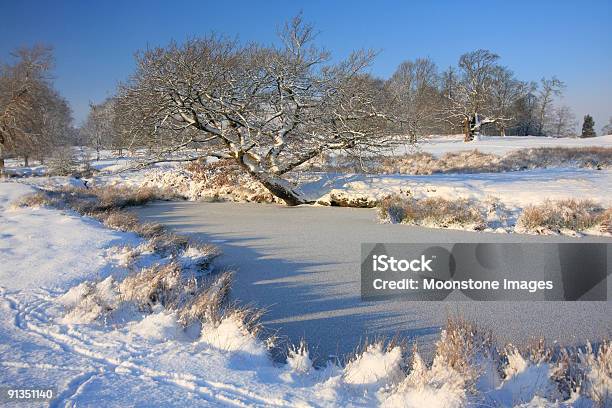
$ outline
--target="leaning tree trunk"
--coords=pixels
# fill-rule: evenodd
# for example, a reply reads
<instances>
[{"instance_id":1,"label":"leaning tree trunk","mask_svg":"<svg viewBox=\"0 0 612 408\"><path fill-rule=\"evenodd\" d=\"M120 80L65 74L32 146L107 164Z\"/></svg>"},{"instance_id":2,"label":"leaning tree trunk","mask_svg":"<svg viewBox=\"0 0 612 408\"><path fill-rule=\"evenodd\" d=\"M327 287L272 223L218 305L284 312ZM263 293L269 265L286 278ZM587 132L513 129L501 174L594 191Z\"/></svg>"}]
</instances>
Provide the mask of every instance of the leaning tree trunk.
<instances>
[{"instance_id":1,"label":"leaning tree trunk","mask_svg":"<svg viewBox=\"0 0 612 408\"><path fill-rule=\"evenodd\" d=\"M254 170L246 164L241 162L240 164L243 169L246 170L248 174L260 183L274 196L281 199L289 206L294 206L302 204L312 204L312 202L304 198L301 194L291 187L290 183L281 178L268 173Z\"/></svg>"}]
</instances>

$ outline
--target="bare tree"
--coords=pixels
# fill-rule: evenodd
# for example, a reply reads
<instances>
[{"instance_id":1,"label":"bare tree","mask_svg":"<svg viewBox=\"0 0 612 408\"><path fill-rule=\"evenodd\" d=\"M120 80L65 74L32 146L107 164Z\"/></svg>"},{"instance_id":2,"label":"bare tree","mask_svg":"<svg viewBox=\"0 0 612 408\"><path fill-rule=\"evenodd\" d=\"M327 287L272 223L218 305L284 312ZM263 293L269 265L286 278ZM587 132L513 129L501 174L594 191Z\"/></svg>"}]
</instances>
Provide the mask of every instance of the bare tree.
<instances>
[{"instance_id":1,"label":"bare tree","mask_svg":"<svg viewBox=\"0 0 612 408\"><path fill-rule=\"evenodd\" d=\"M27 165L28 159L31 155L36 155L40 158L49 151L52 146L63 142L63 138L69 133L71 118L71 113L67 103L50 85L47 74L52 65L53 60L50 48L38 45L31 48L21 48L12 55L18 59L14 65L3 65L0 72L0 173L4 173L4 158L7 153L17 154L23 156Z\"/></svg>"},{"instance_id":2,"label":"bare tree","mask_svg":"<svg viewBox=\"0 0 612 408\"><path fill-rule=\"evenodd\" d=\"M197 144L205 148L205 154L235 160L242 169L290 206L308 201L283 177L291 170L326 151L358 149L364 151L379 148L392 140L386 129L389 118L384 107L387 100L379 81L362 72L374 57L374 52L362 51L353 53L346 61L330 64L330 54L313 46L314 30L298 16L285 26L281 34L282 47L240 46L234 42L213 36L145 51L137 56L137 70L129 82L120 90L118 111L127 119L133 141L154 147L158 153L157 160L168 160L169 154Z\"/></svg>"},{"instance_id":3,"label":"bare tree","mask_svg":"<svg viewBox=\"0 0 612 408\"><path fill-rule=\"evenodd\" d=\"M518 80L514 77L514 73L507 68L500 66L495 66L492 71L492 79L489 98L490 106L490 111L493 117L496 118L495 124L499 131L501 136L506 136L506 130L509 123L515 119L515 115L514 108L516 103L520 98L524 97L528 90L528 84Z\"/></svg>"},{"instance_id":4,"label":"bare tree","mask_svg":"<svg viewBox=\"0 0 612 408\"><path fill-rule=\"evenodd\" d=\"M95 149L96 153L96 160L100 160L100 151L105 148L110 148L113 144L115 132L114 125L114 106L112 98L107 100L99 104L90 103L90 111L86 120L80 130L86 145Z\"/></svg>"},{"instance_id":5,"label":"bare tree","mask_svg":"<svg viewBox=\"0 0 612 408\"><path fill-rule=\"evenodd\" d=\"M603 127L602 128L602 135L608 135L612 134L612 117L610 117L608 124L607 124Z\"/></svg>"},{"instance_id":6,"label":"bare tree","mask_svg":"<svg viewBox=\"0 0 612 408\"><path fill-rule=\"evenodd\" d=\"M534 81L525 83L525 93L515 101L511 109L514 119L511 124L513 134L526 136L527 135L534 135L537 133L538 123L537 115L538 107L538 99L536 93L537 89L537 85Z\"/></svg>"},{"instance_id":7,"label":"bare tree","mask_svg":"<svg viewBox=\"0 0 612 408\"><path fill-rule=\"evenodd\" d=\"M414 61L404 61L397 69L388 82L388 86L398 108L398 116L407 128L411 143L415 143L418 136L422 135L425 130L434 128L437 110L436 106L439 102L439 77L437 67L433 61L428 58L421 58Z\"/></svg>"},{"instance_id":8,"label":"bare tree","mask_svg":"<svg viewBox=\"0 0 612 408\"><path fill-rule=\"evenodd\" d=\"M578 124L575 116L572 110L567 106L560 106L553 109L550 115L547 126L545 129L546 134L554 136L559 136L566 137L576 135L576 129Z\"/></svg>"},{"instance_id":9,"label":"bare tree","mask_svg":"<svg viewBox=\"0 0 612 408\"><path fill-rule=\"evenodd\" d=\"M459 60L459 70L458 75L446 76L445 82L445 97L447 101L446 105L445 120L455 123L461 123L465 136L464 141L470 141L479 134L482 126L488 123L496 123L507 118L495 115L496 113L491 102L491 94L495 79L495 74L499 67L497 63L499 56L487 50L480 49L462 55Z\"/></svg>"},{"instance_id":10,"label":"bare tree","mask_svg":"<svg viewBox=\"0 0 612 408\"><path fill-rule=\"evenodd\" d=\"M553 76L551 79L542 78L540 81L540 86L538 94L539 108L539 113L538 120L539 118L538 135L544 135L544 130L552 110L553 98L561 95L564 88L565 88L565 84L557 78Z\"/></svg>"}]
</instances>

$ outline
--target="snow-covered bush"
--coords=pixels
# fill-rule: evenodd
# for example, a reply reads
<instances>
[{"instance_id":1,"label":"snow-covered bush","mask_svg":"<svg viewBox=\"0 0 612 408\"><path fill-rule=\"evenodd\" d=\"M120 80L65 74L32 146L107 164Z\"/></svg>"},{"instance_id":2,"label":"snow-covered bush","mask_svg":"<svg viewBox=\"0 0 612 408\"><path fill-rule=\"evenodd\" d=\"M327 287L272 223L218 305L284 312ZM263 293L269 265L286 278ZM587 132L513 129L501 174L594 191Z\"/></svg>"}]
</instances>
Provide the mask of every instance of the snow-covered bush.
<instances>
[{"instance_id":1,"label":"snow-covered bush","mask_svg":"<svg viewBox=\"0 0 612 408\"><path fill-rule=\"evenodd\" d=\"M253 321L246 309L235 309L237 310L227 313L220 320L203 323L201 332L200 340L218 349L231 352L239 352L248 354L252 356L258 356L263 358L267 358L267 349L264 344L257 336L258 332L254 330L252 325Z\"/></svg>"},{"instance_id":2,"label":"snow-covered bush","mask_svg":"<svg viewBox=\"0 0 612 408\"><path fill-rule=\"evenodd\" d=\"M84 174L91 174L92 170L88 161L80 162L75 150L71 147L60 147L55 150L49 160L46 173L52 176L72 176Z\"/></svg>"},{"instance_id":3,"label":"snow-covered bush","mask_svg":"<svg viewBox=\"0 0 612 408\"><path fill-rule=\"evenodd\" d=\"M155 265L141 270L137 273L129 275L119 284L119 288L121 295L124 300L131 301L135 303L144 310L151 310L154 305L158 303L166 307L178 304L186 292L188 293L196 291L196 284L193 280L185 279L181 276L181 267L176 263L172 262L167 264L159 265Z\"/></svg>"},{"instance_id":4,"label":"snow-covered bush","mask_svg":"<svg viewBox=\"0 0 612 408\"><path fill-rule=\"evenodd\" d=\"M552 201L548 200L542 204L530 206L526 207L518 218L516 228L516 232L543 233L558 233L564 230L581 231L592 229L598 229L602 232L606 232L609 228L612 217L612 210L606 209L592 201L588 200L567 199L567 200Z\"/></svg>"},{"instance_id":5,"label":"snow-covered bush","mask_svg":"<svg viewBox=\"0 0 612 408\"><path fill-rule=\"evenodd\" d=\"M101 214L100 220L107 226L113 229L124 231L133 231L137 228L138 224L138 218L134 214L124 211L120 211L119 210L106 212Z\"/></svg>"},{"instance_id":6,"label":"snow-covered bush","mask_svg":"<svg viewBox=\"0 0 612 408\"><path fill-rule=\"evenodd\" d=\"M62 320L65 323L90 323L110 313L117 308L120 302L118 289L116 281L111 276L97 283L91 282L84 282L72 288L57 300L66 308L67 312Z\"/></svg>"},{"instance_id":7,"label":"snow-covered bush","mask_svg":"<svg viewBox=\"0 0 612 408\"><path fill-rule=\"evenodd\" d=\"M223 308L227 303L233 277L232 272L225 272L220 274L207 278L206 284L200 285L200 289L182 303L178 312L178 319L185 327L196 322L219 321L223 312Z\"/></svg>"},{"instance_id":8,"label":"snow-covered bush","mask_svg":"<svg viewBox=\"0 0 612 408\"><path fill-rule=\"evenodd\" d=\"M495 155L483 153L477 150L444 153L440 158L436 158L432 155L428 153L418 153L402 156L392 156L382 157L378 169L378 173L395 173L404 174L427 175L438 173L473 173L506 171L507 169L500 165L500 157Z\"/></svg>"},{"instance_id":9,"label":"snow-covered bush","mask_svg":"<svg viewBox=\"0 0 612 408\"><path fill-rule=\"evenodd\" d=\"M467 394L464 380L458 372L438 363L428 368L415 348L412 354L412 362L409 374L395 389L390 395L383 399L381 406L389 408L395 407L418 408L422 407L443 408L454 408L465 407L467 400Z\"/></svg>"},{"instance_id":10,"label":"snow-covered bush","mask_svg":"<svg viewBox=\"0 0 612 408\"><path fill-rule=\"evenodd\" d=\"M87 188L67 185L50 190L44 190L21 198L15 205L23 207L28 206L39 206L44 205L59 208L68 208L85 215L93 216L134 206L142 205L154 200L171 198L169 194L156 188L146 187L137 188L113 186L93 187Z\"/></svg>"},{"instance_id":11,"label":"snow-covered bush","mask_svg":"<svg viewBox=\"0 0 612 408\"><path fill-rule=\"evenodd\" d=\"M52 207L56 207L60 204L56 199L50 196L44 192L38 192L36 193L26 194L19 197L18 199L11 203L11 208L24 208L31 207L29 208Z\"/></svg>"},{"instance_id":12,"label":"snow-covered bush","mask_svg":"<svg viewBox=\"0 0 612 408\"><path fill-rule=\"evenodd\" d=\"M383 341L379 340L372 343L366 343L362 348L345 366L343 377L345 383L378 388L398 383L403 378L403 352L401 346L392 341L387 344Z\"/></svg>"},{"instance_id":13,"label":"snow-covered bush","mask_svg":"<svg viewBox=\"0 0 612 408\"><path fill-rule=\"evenodd\" d=\"M148 315L141 320L130 327L130 332L132 333L156 342L161 342L173 340L182 340L188 338L182 327L177 321L176 312L164 310L163 309Z\"/></svg>"},{"instance_id":14,"label":"snow-covered bush","mask_svg":"<svg viewBox=\"0 0 612 408\"><path fill-rule=\"evenodd\" d=\"M440 227L466 227L477 230L484 229L485 225L485 220L482 214L482 210L478 208L476 204L469 200L461 198L450 200L440 197L431 197L418 200L409 196L391 195L380 201L378 205L378 211L379 217L383 222L402 223L427 226Z\"/></svg>"},{"instance_id":15,"label":"snow-covered bush","mask_svg":"<svg viewBox=\"0 0 612 408\"><path fill-rule=\"evenodd\" d=\"M268 190L246 173L240 170L235 162L228 160L219 160L211 163L200 161L191 163L184 168L170 171L152 171L142 183L142 187L153 187L172 191L176 194L191 200L210 200L246 202L282 202L273 196Z\"/></svg>"},{"instance_id":16,"label":"snow-covered bush","mask_svg":"<svg viewBox=\"0 0 612 408\"><path fill-rule=\"evenodd\" d=\"M289 347L287 354L287 365L290 372L299 375L305 375L309 373L314 370L313 365L308 348L306 342L302 339L299 344L300 345L295 346L293 345Z\"/></svg>"},{"instance_id":17,"label":"snow-covered bush","mask_svg":"<svg viewBox=\"0 0 612 408\"><path fill-rule=\"evenodd\" d=\"M605 339L599 346L595 348L589 343L585 351L579 353L579 362L583 377L581 385L581 393L593 401L599 406L603 407L612 406L612 341Z\"/></svg>"},{"instance_id":18,"label":"snow-covered bush","mask_svg":"<svg viewBox=\"0 0 612 408\"><path fill-rule=\"evenodd\" d=\"M592 146L593 147L562 148L564 147L543 147L526 149L522 149L510 152L502 158L501 165L511 170L558 167L573 167L603 169L612 166L612 148Z\"/></svg>"}]
</instances>

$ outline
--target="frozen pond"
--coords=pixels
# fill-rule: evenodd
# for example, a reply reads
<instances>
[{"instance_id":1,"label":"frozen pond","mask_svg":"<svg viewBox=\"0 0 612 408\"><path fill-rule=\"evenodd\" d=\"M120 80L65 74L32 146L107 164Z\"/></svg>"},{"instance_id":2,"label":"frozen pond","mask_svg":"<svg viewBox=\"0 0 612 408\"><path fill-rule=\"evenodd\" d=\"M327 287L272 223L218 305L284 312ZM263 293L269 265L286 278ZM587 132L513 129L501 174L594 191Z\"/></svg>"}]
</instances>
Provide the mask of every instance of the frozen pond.
<instances>
[{"instance_id":1,"label":"frozen pond","mask_svg":"<svg viewBox=\"0 0 612 408\"><path fill-rule=\"evenodd\" d=\"M360 243L365 242L463 242L576 241L576 238L563 237L492 234L381 224L376 223L374 210L331 207L300 206L292 208L273 205L225 203L179 202L158 202L136 210L139 215L148 220L162 223L178 231L218 245L224 251L219 264L237 271L232 295L240 301L268 308L263 324L295 342L304 337L320 358L350 352L364 338L399 333L416 339L426 352L450 313L459 313L492 330L500 342L521 342L544 335L548 340L574 344L612 335L612 302L422 302L400 301L363 302L360 297ZM580 242L612 242L610 238L581 238Z\"/></svg>"}]
</instances>

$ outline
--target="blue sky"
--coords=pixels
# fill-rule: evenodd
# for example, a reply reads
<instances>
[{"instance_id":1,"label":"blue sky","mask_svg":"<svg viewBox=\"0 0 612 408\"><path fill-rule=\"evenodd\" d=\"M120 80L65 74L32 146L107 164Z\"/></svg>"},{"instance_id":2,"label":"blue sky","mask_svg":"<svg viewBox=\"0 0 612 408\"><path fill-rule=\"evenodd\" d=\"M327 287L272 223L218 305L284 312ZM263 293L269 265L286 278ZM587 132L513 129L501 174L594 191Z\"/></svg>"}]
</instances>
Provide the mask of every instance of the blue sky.
<instances>
[{"instance_id":1,"label":"blue sky","mask_svg":"<svg viewBox=\"0 0 612 408\"><path fill-rule=\"evenodd\" d=\"M372 48L382 51L370 70L376 75L387 78L403 60L429 55L441 68L454 64L462 53L479 48L491 49L502 57L501 62L514 70L519 78L529 80L556 75L568 85L563 103L572 107L580 120L586 112L594 115L598 132L612 114L612 2L607 0L593 1L468 1L196 1L16 1L1 0L0 59L7 60L11 50L17 47L42 42L55 47L56 65L54 73L57 88L69 101L78 122L86 116L89 101L99 102L112 93L117 83L126 78L133 70L133 53L148 46L165 45L172 39L179 40L216 31L245 41L274 42L279 25L300 11L321 32L317 40L338 58L357 48Z\"/></svg>"}]
</instances>

